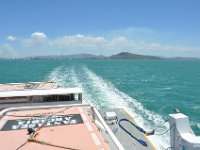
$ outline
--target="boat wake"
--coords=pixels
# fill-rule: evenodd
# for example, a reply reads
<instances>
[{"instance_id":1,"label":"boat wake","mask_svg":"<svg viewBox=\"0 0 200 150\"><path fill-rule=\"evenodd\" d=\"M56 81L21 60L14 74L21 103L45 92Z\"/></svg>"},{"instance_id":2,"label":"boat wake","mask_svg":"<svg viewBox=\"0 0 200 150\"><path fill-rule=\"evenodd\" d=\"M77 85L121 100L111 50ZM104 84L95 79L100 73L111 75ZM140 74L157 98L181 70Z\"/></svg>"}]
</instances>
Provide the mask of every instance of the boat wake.
<instances>
[{"instance_id":1,"label":"boat wake","mask_svg":"<svg viewBox=\"0 0 200 150\"><path fill-rule=\"evenodd\" d=\"M131 97L125 93L118 90L111 82L107 81L100 76L96 74L86 66L77 66L79 67L73 66L74 67L68 66L59 66L52 71L47 77L47 79L55 82L59 85L63 87L78 87L82 88L84 92L83 97L86 98L98 108L107 108L122 107L128 111L135 119L139 125L148 131L154 129L158 125L165 121L162 116L146 109L139 101ZM155 135L150 137L150 138L158 149L162 146L166 148L169 147L169 133L162 136L157 136ZM166 131L170 126L166 123L167 124L160 127L159 130L156 130L158 134Z\"/></svg>"}]
</instances>

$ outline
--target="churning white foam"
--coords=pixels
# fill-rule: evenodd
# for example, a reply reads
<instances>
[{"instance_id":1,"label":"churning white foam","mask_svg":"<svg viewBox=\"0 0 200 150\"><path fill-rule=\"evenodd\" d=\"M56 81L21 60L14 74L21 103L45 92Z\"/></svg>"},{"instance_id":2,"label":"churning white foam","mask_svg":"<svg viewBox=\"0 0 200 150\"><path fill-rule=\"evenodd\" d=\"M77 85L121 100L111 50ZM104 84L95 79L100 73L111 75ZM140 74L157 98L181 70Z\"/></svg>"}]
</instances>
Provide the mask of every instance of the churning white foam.
<instances>
[{"instance_id":1,"label":"churning white foam","mask_svg":"<svg viewBox=\"0 0 200 150\"><path fill-rule=\"evenodd\" d=\"M98 102L99 101L105 105L111 107L123 107L130 112L134 118L135 118L139 125L148 130L150 130L157 125L163 122L164 122L164 120L161 116L150 111L144 108L143 105L136 100L132 98L126 94L120 91L110 82L106 81L102 78L98 76L93 72L87 68L84 68L86 75L87 75L90 82L94 87L96 89L95 92L99 92L100 98L98 98ZM151 136L150 138L159 150L161 144L164 148L169 146L169 134L166 135L160 136ZM166 125L160 129L160 133L164 132L170 126Z\"/></svg>"},{"instance_id":2,"label":"churning white foam","mask_svg":"<svg viewBox=\"0 0 200 150\"><path fill-rule=\"evenodd\" d=\"M62 67L58 67L52 71L48 78L49 79L64 87L77 86L82 88L84 92L83 96L89 99L95 106L99 108L104 107L122 107L129 111L131 115L135 118L139 125L146 129L147 130L151 130L158 125L164 121L163 117L159 115L144 108L142 104L136 100L132 98L126 94L118 90L111 82L107 81L93 72L91 70L84 66L80 69L80 65L78 71L76 71L76 69L72 67L66 67L60 66ZM160 144L164 147L169 147L169 134L161 136L151 136L150 138L158 149L160 149ZM164 132L169 126L166 124L160 128L160 133Z\"/></svg>"}]
</instances>

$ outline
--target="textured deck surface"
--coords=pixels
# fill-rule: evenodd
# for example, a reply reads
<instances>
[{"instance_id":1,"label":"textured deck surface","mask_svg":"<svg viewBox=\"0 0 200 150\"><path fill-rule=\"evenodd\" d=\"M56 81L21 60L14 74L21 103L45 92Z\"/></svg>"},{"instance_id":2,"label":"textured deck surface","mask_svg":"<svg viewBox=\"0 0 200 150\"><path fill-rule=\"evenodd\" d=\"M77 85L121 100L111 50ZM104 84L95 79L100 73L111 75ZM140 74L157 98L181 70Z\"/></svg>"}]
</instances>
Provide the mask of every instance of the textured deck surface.
<instances>
[{"instance_id":1,"label":"textured deck surface","mask_svg":"<svg viewBox=\"0 0 200 150\"><path fill-rule=\"evenodd\" d=\"M155 150L155 148L148 138L144 134L140 132L133 126L126 122L122 122L121 124L129 131L130 131L132 135L136 136L136 137L145 141L148 145L148 147L146 147L142 145L135 140L123 130L120 128L118 124L117 123L117 128L113 125L109 125L111 129L114 129L114 133L115 135L121 143L126 150ZM135 121L125 110L121 109L114 109L110 110L105 110L108 111L113 111L117 114L118 120L125 118L135 123L136 123ZM101 113L103 115L105 111Z\"/></svg>"},{"instance_id":2,"label":"textured deck surface","mask_svg":"<svg viewBox=\"0 0 200 150\"><path fill-rule=\"evenodd\" d=\"M48 143L65 147L70 147L75 149L86 150L105 150L109 149L102 136L92 121L91 118L85 110L81 108L73 107L74 108L65 109L61 108L57 109L33 110L25 111L16 111L10 112L0 120L0 142L1 147L0 149L5 150L15 150L19 148L24 142L26 142L29 137L27 134L27 127L28 121L23 121L29 118L29 123L34 124L33 122L40 124L44 120L38 120L42 118L32 118L29 116L38 115L36 116L52 114L56 113L54 118L51 117L46 123L45 127L41 128L37 133L38 133L35 137L36 140L43 141ZM35 150L39 149L41 150L60 149L64 149L39 143L32 142L28 142L19 150ZM69 118L74 114L79 115L81 119L79 119L79 123L75 120ZM9 122L8 121L12 122L17 120L17 125L8 126L5 129L5 125ZM70 122L63 125L58 123ZM55 125L49 125L53 123Z\"/></svg>"}]
</instances>

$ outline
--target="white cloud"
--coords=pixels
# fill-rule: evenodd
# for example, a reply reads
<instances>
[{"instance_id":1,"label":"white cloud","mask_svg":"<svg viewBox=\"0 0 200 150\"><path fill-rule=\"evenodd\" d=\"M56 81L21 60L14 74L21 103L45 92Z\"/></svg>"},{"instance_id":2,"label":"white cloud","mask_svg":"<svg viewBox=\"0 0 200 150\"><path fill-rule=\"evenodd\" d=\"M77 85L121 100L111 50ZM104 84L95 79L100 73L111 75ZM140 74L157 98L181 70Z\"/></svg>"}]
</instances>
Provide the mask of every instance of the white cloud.
<instances>
[{"instance_id":1,"label":"white cloud","mask_svg":"<svg viewBox=\"0 0 200 150\"><path fill-rule=\"evenodd\" d=\"M45 40L47 37L43 32L36 32L31 35L31 39L35 40L36 41L40 41L40 42Z\"/></svg>"},{"instance_id":2,"label":"white cloud","mask_svg":"<svg viewBox=\"0 0 200 150\"><path fill-rule=\"evenodd\" d=\"M16 39L16 37L11 35L7 37L6 36L6 40L11 41L15 41Z\"/></svg>"},{"instance_id":3,"label":"white cloud","mask_svg":"<svg viewBox=\"0 0 200 150\"><path fill-rule=\"evenodd\" d=\"M48 40L47 36L42 32L34 32L36 33L32 33L30 37L31 38L25 39L22 41L22 45L25 47L33 47L31 48L35 47L39 47L45 44Z\"/></svg>"},{"instance_id":4,"label":"white cloud","mask_svg":"<svg viewBox=\"0 0 200 150\"><path fill-rule=\"evenodd\" d=\"M106 43L107 41L104 37L96 36L98 37L91 36L87 36L79 34L76 35L66 36L58 38L54 40L51 40L51 45L56 48L56 47L59 48L67 50L83 50L87 49L92 50L96 49L96 50L102 47L102 45Z\"/></svg>"},{"instance_id":5,"label":"white cloud","mask_svg":"<svg viewBox=\"0 0 200 150\"><path fill-rule=\"evenodd\" d=\"M4 44L0 49L0 57L7 58L12 58L14 56L13 52L13 48L8 44Z\"/></svg>"},{"instance_id":6,"label":"white cloud","mask_svg":"<svg viewBox=\"0 0 200 150\"><path fill-rule=\"evenodd\" d=\"M98 36L90 36L78 34L79 35L70 35L50 40L51 46L55 49L62 49L64 53L65 51L66 53L71 52L69 53L78 52L86 52L100 54L112 54L117 53L123 51L128 51L134 53L146 54L144 53L150 54L152 50L153 51L157 51L161 53L170 52L178 52L191 51L195 51L200 50L200 48L191 47L187 47L182 45L176 45L164 44L153 42L149 42L142 40L137 40L129 39L125 37L121 36L109 39L109 38L102 37Z\"/></svg>"},{"instance_id":7,"label":"white cloud","mask_svg":"<svg viewBox=\"0 0 200 150\"><path fill-rule=\"evenodd\" d=\"M173 52L175 55L188 54L191 52L200 54L200 47L194 47L186 46L183 44L164 44L157 41L157 42L143 38L141 39L136 39L132 37L124 35L116 35L112 37L95 36L89 35L80 34L72 35L67 35L60 37L51 39L46 36L44 32L34 32L29 38L22 40L20 46L25 48L39 55L42 54L62 54L87 53L109 55L124 51L140 54L157 55L164 56L168 54L173 55ZM149 30L141 29L140 28L139 32L146 32L149 34L154 31ZM124 31L127 32L131 30L132 33L136 33L136 29L129 29Z\"/></svg>"}]
</instances>

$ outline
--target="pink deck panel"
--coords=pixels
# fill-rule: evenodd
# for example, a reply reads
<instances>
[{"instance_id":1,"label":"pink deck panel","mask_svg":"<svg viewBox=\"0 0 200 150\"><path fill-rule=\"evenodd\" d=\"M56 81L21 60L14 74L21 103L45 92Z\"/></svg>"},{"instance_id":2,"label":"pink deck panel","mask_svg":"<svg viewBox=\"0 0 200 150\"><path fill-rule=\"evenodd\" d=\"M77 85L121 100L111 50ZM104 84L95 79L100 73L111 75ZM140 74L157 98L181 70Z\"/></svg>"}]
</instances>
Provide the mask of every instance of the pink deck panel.
<instances>
[{"instance_id":1,"label":"pink deck panel","mask_svg":"<svg viewBox=\"0 0 200 150\"><path fill-rule=\"evenodd\" d=\"M105 150L109 149L108 145L104 140L102 136L88 114L83 108L73 107L74 108L64 109L65 108L53 109L34 110L28 111L15 111L7 113L7 115L16 115L14 116L4 116L0 121L0 128L5 125L6 120L12 120L30 118L29 116L54 113L59 111L60 112L54 115L80 114L83 121L83 123L68 125L45 127L41 128L37 133L38 133L35 137L36 140L44 141L48 143L60 146L68 147L76 149L87 150ZM19 130L0 131L0 149L7 150L15 150L27 140L29 136L26 129ZM46 149L44 150L64 149L62 148L58 148L51 146L33 142L29 142L23 146L20 150L41 150Z\"/></svg>"}]
</instances>

